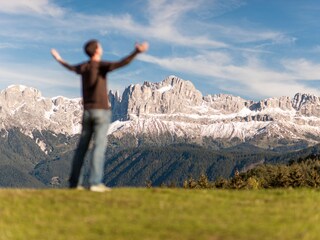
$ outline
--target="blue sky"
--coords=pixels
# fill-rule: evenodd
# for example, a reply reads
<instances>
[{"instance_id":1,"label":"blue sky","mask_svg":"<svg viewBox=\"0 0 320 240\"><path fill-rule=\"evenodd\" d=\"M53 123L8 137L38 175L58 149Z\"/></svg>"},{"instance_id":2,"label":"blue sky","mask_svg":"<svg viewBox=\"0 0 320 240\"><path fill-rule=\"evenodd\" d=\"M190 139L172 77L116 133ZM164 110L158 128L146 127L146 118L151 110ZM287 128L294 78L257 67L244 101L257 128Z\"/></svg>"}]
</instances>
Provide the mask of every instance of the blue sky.
<instances>
[{"instance_id":1,"label":"blue sky","mask_svg":"<svg viewBox=\"0 0 320 240\"><path fill-rule=\"evenodd\" d=\"M61 95L69 97L80 97L80 81L78 76L64 69L54 61L50 54L50 48L56 48L65 60L75 64L86 60L82 47L87 40L94 38L100 40L104 50L104 60L117 60L131 52L136 41L148 41L151 49L145 54L141 55L129 66L109 74L109 89L122 91L127 86L145 81L158 82L170 75L175 75L183 79L192 81L203 95L225 93L256 100L279 96L293 96L298 92L309 93L320 96L320 13L320 2L315 0L193 0L120 0L114 1L92 0L16 0L4 1L0 0L0 89L5 89L8 85L19 84L38 88L46 98Z\"/></svg>"}]
</instances>

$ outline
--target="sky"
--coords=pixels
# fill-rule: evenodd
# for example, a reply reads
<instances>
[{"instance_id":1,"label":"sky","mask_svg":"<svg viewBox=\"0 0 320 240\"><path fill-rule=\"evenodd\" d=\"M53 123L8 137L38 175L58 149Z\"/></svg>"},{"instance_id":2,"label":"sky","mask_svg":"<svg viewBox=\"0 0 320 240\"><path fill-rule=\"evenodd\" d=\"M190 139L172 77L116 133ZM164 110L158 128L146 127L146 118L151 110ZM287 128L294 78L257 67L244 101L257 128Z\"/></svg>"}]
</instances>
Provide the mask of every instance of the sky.
<instances>
[{"instance_id":1,"label":"sky","mask_svg":"<svg viewBox=\"0 0 320 240\"><path fill-rule=\"evenodd\" d=\"M259 100L271 97L287 96L292 97L297 93L309 93L320 97L320 1L316 0L187 0L119 0L115 1L89 0L0 0L0 89L4 89L10 85L19 84L39 89L46 98L61 95L72 98L81 96L80 77L62 67L53 59L50 53L51 48L57 49L65 60L71 64L75 64L88 60L83 51L83 44L90 39L99 39L104 50L103 60L116 61L132 52L136 42L148 41L150 45L149 51L138 56L130 65L108 74L108 89L121 92L131 84L142 84L146 81L151 82L159 82L171 75L191 81L203 95L225 93L253 100Z\"/></svg>"}]
</instances>

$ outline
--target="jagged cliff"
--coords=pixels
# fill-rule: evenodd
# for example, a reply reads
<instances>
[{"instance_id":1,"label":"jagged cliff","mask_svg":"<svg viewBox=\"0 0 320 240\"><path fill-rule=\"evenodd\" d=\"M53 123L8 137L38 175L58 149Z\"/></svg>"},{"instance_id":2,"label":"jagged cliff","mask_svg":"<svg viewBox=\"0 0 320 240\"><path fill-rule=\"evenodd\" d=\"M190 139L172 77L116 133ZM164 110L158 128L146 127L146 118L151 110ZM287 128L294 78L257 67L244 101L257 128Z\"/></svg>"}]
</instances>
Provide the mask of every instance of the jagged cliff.
<instances>
[{"instance_id":1,"label":"jagged cliff","mask_svg":"<svg viewBox=\"0 0 320 240\"><path fill-rule=\"evenodd\" d=\"M19 128L23 132L31 134L33 130L48 130L57 133L70 134L68 135L76 134L80 131L81 125L82 108L81 103L81 99L69 99L61 96L53 98L46 98L42 96L39 90L25 86L13 85L0 92L0 113L1 129L9 129L14 127Z\"/></svg>"},{"instance_id":2,"label":"jagged cliff","mask_svg":"<svg viewBox=\"0 0 320 240\"><path fill-rule=\"evenodd\" d=\"M154 144L162 138L162 142L182 141L204 145L216 145L216 141L235 144L242 142L249 142L261 147L273 148L281 145L296 144L311 145L319 142L320 124L320 102L319 97L298 93L291 99L290 97L270 98L256 102L225 94L203 96L190 81L185 81L174 76L170 76L160 83L152 83L146 82L142 85L132 85L125 90L122 96L117 93L110 93L115 122L111 132L120 138L125 133L130 133L137 139L142 138L147 139Z\"/></svg>"},{"instance_id":3,"label":"jagged cliff","mask_svg":"<svg viewBox=\"0 0 320 240\"><path fill-rule=\"evenodd\" d=\"M300 148L320 142L320 101L319 97L306 94L297 93L292 100L290 97L270 98L256 102L225 94L202 96L201 92L196 89L192 82L183 80L175 76L170 76L161 82L157 83L146 82L141 85L137 84L127 87L121 96L118 92L110 92L110 101L112 105L114 122L109 131L111 142L122 147L129 146L140 146L144 144L161 145L176 143L194 143L205 146L217 148L232 146L244 142L248 142L260 147L271 148L296 145ZM48 131L70 135L78 134L80 130L82 110L81 99L69 99L64 97L46 98L36 89L20 86L11 86L0 92L0 107L1 133L4 137L7 130L14 127L33 138L33 131ZM44 150L44 143L39 142Z\"/></svg>"}]
</instances>

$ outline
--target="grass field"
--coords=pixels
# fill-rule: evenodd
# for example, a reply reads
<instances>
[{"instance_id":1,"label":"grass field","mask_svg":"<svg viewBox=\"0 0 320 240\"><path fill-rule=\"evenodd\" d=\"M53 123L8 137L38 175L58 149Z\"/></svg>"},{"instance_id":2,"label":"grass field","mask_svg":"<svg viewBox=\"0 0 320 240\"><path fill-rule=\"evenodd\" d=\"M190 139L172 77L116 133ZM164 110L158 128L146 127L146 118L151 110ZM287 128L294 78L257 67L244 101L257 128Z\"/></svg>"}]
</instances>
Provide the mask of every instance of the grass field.
<instances>
[{"instance_id":1,"label":"grass field","mask_svg":"<svg viewBox=\"0 0 320 240\"><path fill-rule=\"evenodd\" d=\"M110 239L114 240L121 239L148 239L152 240L163 239L191 239L222 240L235 239L239 240L284 239L320 239L320 191L308 189L288 190L246 190L242 191L220 190L205 190L122 188L115 188L112 192L104 193L95 193L87 191L67 190L32 190L4 189L0 190L0 240L22 239L71 240Z\"/></svg>"}]
</instances>

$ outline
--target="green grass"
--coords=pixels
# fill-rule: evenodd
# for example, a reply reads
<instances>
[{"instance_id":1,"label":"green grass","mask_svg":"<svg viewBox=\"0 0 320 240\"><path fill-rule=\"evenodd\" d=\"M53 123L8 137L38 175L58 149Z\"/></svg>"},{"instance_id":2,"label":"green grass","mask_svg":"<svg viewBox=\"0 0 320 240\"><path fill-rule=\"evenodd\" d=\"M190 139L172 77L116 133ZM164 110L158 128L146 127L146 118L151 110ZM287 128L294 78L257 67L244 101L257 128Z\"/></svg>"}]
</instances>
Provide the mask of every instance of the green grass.
<instances>
[{"instance_id":1,"label":"green grass","mask_svg":"<svg viewBox=\"0 0 320 240\"><path fill-rule=\"evenodd\" d=\"M110 239L114 240L121 239L139 240L144 239L156 240L161 239L191 239L222 240L235 239L239 240L288 239L320 239L320 191L311 189L285 190L263 190L249 191L207 190L162 189L116 188L112 192L104 193L94 193L86 191L66 190L32 190L4 189L0 190L0 240L22 239L71 240Z\"/></svg>"}]
</instances>

